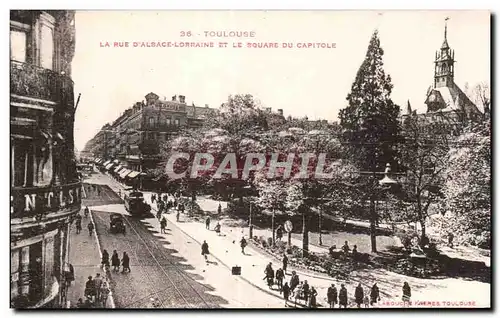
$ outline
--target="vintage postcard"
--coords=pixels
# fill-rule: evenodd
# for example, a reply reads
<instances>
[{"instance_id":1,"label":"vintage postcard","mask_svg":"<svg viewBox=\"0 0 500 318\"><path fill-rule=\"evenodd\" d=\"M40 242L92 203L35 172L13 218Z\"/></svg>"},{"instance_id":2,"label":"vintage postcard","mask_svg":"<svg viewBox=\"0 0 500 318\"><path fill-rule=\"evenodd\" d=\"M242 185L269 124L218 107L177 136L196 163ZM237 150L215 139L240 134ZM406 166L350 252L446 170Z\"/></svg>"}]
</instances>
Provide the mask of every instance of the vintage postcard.
<instances>
[{"instance_id":1,"label":"vintage postcard","mask_svg":"<svg viewBox=\"0 0 500 318\"><path fill-rule=\"evenodd\" d=\"M353 310L446 308L491 309L491 147L490 88L491 12L483 11L129 11L10 10L10 308L111 309L275 309Z\"/></svg>"}]
</instances>

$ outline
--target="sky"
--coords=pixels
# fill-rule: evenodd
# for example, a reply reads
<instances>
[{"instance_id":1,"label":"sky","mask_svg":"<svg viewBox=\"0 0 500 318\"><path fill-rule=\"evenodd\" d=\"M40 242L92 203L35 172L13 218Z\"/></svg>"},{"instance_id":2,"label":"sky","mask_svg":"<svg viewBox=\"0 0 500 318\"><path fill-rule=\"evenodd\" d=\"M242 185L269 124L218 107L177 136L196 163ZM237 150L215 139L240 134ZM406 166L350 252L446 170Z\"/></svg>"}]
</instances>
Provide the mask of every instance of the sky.
<instances>
[{"instance_id":1,"label":"sky","mask_svg":"<svg viewBox=\"0 0 500 318\"><path fill-rule=\"evenodd\" d=\"M185 95L187 104L218 106L231 94L253 94L265 108L283 109L285 115L315 119L337 120L339 110L346 106L346 100L357 71L363 61L373 30L378 29L384 56L384 69L392 78L393 86L392 99L405 110L408 99L414 109L425 111L425 94L433 81L435 52L443 43L445 18L449 16L447 37L450 47L455 50L455 81L462 89L467 81L470 86L480 82L490 82L490 13L486 11L76 11L76 51L72 66L72 74L76 95L81 94L75 121L75 141L77 149L83 149L86 142L96 134L103 125L116 119L121 113L150 92L169 99L174 95ZM133 42L188 42L228 42L228 47L200 48L133 47ZM205 37L205 31L224 31L253 32L255 37L239 38ZM248 42L259 43L267 42L278 43L279 48L232 48L239 41L245 46ZM298 43L318 43L335 43L335 48L297 48ZM128 42L130 47L113 47L114 42ZM282 42L294 44L294 48L281 48ZM180 33L189 31L192 37L182 37Z\"/></svg>"}]
</instances>

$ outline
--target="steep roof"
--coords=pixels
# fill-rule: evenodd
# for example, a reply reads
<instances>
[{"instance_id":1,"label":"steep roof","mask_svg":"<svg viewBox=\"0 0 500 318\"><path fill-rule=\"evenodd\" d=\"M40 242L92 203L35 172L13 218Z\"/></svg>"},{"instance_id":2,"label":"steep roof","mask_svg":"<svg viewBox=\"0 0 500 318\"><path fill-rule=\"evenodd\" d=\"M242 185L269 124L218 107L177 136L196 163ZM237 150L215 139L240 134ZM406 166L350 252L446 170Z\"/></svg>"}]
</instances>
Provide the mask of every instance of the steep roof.
<instances>
[{"instance_id":1,"label":"steep roof","mask_svg":"<svg viewBox=\"0 0 500 318\"><path fill-rule=\"evenodd\" d=\"M428 94L425 102L428 106L429 103L439 103L443 107L438 110L442 112L458 110L464 110L468 113L478 113L480 112L478 108L456 84L452 83L450 87L446 86L431 89Z\"/></svg>"}]
</instances>

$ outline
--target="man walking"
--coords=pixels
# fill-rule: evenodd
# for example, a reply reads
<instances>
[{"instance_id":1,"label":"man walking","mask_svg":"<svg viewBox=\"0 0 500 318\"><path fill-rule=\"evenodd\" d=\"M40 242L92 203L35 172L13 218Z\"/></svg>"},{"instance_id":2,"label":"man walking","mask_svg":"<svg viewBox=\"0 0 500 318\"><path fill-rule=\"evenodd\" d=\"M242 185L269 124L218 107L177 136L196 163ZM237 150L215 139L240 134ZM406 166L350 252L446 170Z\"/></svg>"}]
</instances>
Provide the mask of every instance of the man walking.
<instances>
[{"instance_id":1,"label":"man walking","mask_svg":"<svg viewBox=\"0 0 500 318\"><path fill-rule=\"evenodd\" d=\"M335 306L337 302L337 290L334 284L332 284L328 289L327 293L327 297L330 308L335 308Z\"/></svg>"},{"instance_id":2,"label":"man walking","mask_svg":"<svg viewBox=\"0 0 500 318\"><path fill-rule=\"evenodd\" d=\"M286 254L286 252L283 257L282 264L284 266L282 266L284 274L286 274L287 266L288 262L288 258Z\"/></svg>"},{"instance_id":3,"label":"man walking","mask_svg":"<svg viewBox=\"0 0 500 318\"><path fill-rule=\"evenodd\" d=\"M246 255L245 254L245 251L244 250L247 244L247 242L243 236L240 242L241 250L242 254Z\"/></svg>"},{"instance_id":4,"label":"man walking","mask_svg":"<svg viewBox=\"0 0 500 318\"><path fill-rule=\"evenodd\" d=\"M87 227L89 232L89 236L93 236L92 235L94 229L94 225L93 222L89 222Z\"/></svg>"},{"instance_id":5,"label":"man walking","mask_svg":"<svg viewBox=\"0 0 500 318\"><path fill-rule=\"evenodd\" d=\"M348 301L347 290L344 284L341 284L341 288L339 294L339 308L343 308L341 307L347 308Z\"/></svg>"},{"instance_id":6,"label":"man walking","mask_svg":"<svg viewBox=\"0 0 500 318\"><path fill-rule=\"evenodd\" d=\"M205 240L200 248L202 249L201 254L204 256L206 263L208 263L208 256L210 253L209 254L209 249L208 245Z\"/></svg>"},{"instance_id":7,"label":"man walking","mask_svg":"<svg viewBox=\"0 0 500 318\"><path fill-rule=\"evenodd\" d=\"M160 222L161 232L162 234L166 234L167 221L165 217L163 217Z\"/></svg>"},{"instance_id":8,"label":"man walking","mask_svg":"<svg viewBox=\"0 0 500 318\"><path fill-rule=\"evenodd\" d=\"M280 290L280 294L282 292L283 286L284 273L282 268L280 268L276 271L275 275L278 286Z\"/></svg>"},{"instance_id":9,"label":"man walking","mask_svg":"<svg viewBox=\"0 0 500 318\"><path fill-rule=\"evenodd\" d=\"M81 217L82 216L78 215L79 217L76 218L75 227L76 225L76 234L79 234L80 233L82 229L81 218Z\"/></svg>"},{"instance_id":10,"label":"man walking","mask_svg":"<svg viewBox=\"0 0 500 318\"><path fill-rule=\"evenodd\" d=\"M206 226L206 229L209 230L210 230L210 221L211 221L209 216L208 215L205 222Z\"/></svg>"}]
</instances>

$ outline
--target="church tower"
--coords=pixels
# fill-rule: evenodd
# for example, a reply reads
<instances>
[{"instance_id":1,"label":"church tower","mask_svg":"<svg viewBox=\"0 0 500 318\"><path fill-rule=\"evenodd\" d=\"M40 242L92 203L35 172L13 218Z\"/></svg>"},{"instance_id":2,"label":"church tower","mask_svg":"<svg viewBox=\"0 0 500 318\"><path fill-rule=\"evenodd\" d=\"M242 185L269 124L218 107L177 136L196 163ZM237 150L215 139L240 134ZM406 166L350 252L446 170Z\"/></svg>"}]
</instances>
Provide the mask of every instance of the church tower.
<instances>
[{"instance_id":1,"label":"church tower","mask_svg":"<svg viewBox=\"0 0 500 318\"><path fill-rule=\"evenodd\" d=\"M454 51L450 49L447 40L447 20L450 18L446 18L445 20L444 39L443 43L439 51L436 51L435 58L434 88L447 87L452 87L454 78Z\"/></svg>"}]
</instances>

